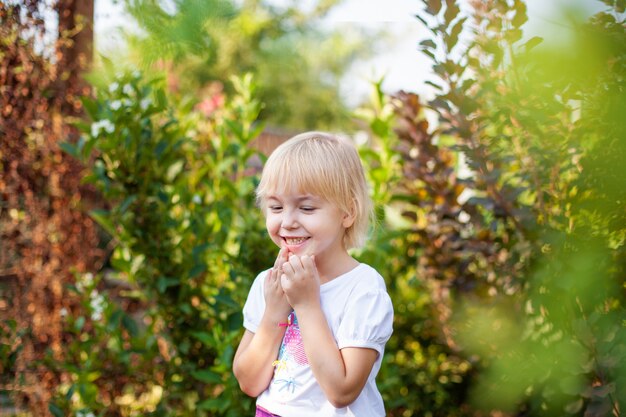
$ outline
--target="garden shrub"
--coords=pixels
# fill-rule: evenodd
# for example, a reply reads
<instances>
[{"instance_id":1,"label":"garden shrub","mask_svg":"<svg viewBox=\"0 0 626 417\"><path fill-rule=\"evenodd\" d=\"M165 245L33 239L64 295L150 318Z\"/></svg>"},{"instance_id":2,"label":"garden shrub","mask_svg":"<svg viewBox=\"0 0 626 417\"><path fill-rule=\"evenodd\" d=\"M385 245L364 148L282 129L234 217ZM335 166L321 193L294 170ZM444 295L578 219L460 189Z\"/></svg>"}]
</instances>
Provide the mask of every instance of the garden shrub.
<instances>
[{"instance_id":1,"label":"garden shrub","mask_svg":"<svg viewBox=\"0 0 626 417\"><path fill-rule=\"evenodd\" d=\"M274 254L265 239L258 211L254 206L255 171L252 163L255 152L249 145L263 127L253 125L261 106L252 98L255 86L250 75L232 81L238 94L210 115L181 107L178 112L171 106L158 80L145 80L137 72L120 74L106 84L97 86L97 99L84 101L92 122L80 125L84 133L79 143L63 143L64 149L89 164L91 172L84 178L97 187L111 208L91 211L92 215L112 238L114 248L110 261L114 278L131 286L125 296L143 305L143 311L134 317L114 307L88 337L94 343L109 346L115 339L132 359L113 359L121 373L118 378L120 396L104 401L107 379L91 381L100 393L87 398L78 390L59 393L68 397L79 396L86 410L125 415L223 415L238 416L249 412L251 401L241 393L231 373L231 361L241 333L241 308L252 279ZM89 344L83 344L81 353L106 368L107 364ZM160 396L155 405L151 402L142 409L137 402L140 396L148 396L156 390ZM118 403L132 393L136 409L124 411ZM97 329L105 324L118 333L113 339Z\"/></svg>"},{"instance_id":2,"label":"garden shrub","mask_svg":"<svg viewBox=\"0 0 626 417\"><path fill-rule=\"evenodd\" d=\"M409 268L402 268L415 290L426 290L431 302L440 307L422 317L422 323L435 322L439 337L431 342L452 357L464 358L472 369L444 407L429 405L427 413L447 415L463 412L475 414L589 415L598 416L619 415L624 403L624 254L624 164L624 124L615 116L624 112L624 5L607 1L607 10L597 13L585 23L573 20L576 30L569 43L558 47L542 46L539 38L523 39L522 26L527 19L524 2L495 0L475 3L463 13L458 1L424 2L426 12L417 16L434 36L420 45L433 62L435 97L425 107L436 112L439 124L431 128L423 116L418 97L405 93L396 94L398 121L392 125L398 137L394 145L403 162L394 166L393 183L384 220L406 232L398 240L376 245L378 259L402 263L414 257ZM410 377L384 395L397 403L403 416L428 401L416 401L420 388L400 397L398 388L415 384ZM376 119L370 126L385 148L390 126ZM391 341L388 355L406 354ZM406 292L393 300L397 306ZM441 384L441 392L453 392Z\"/></svg>"}]
</instances>

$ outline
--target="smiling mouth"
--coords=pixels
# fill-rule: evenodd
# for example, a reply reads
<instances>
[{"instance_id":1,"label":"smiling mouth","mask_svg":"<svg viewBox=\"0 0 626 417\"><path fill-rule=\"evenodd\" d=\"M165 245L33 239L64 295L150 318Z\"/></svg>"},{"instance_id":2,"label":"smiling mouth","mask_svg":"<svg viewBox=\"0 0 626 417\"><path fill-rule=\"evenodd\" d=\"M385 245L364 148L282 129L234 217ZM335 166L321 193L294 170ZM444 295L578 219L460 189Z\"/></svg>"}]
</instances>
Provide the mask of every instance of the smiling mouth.
<instances>
[{"instance_id":1,"label":"smiling mouth","mask_svg":"<svg viewBox=\"0 0 626 417\"><path fill-rule=\"evenodd\" d=\"M308 239L307 237L299 237L295 238L283 237L283 240L289 245L298 245L302 243Z\"/></svg>"}]
</instances>

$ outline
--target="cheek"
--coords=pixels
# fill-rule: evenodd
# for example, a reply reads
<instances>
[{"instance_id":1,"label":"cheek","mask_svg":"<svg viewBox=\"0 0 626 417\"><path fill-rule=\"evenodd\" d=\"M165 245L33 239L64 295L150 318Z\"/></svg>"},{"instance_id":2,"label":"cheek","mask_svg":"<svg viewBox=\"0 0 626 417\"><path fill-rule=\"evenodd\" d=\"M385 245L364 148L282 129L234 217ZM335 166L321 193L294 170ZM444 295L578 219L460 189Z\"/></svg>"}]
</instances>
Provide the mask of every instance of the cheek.
<instances>
[{"instance_id":1,"label":"cheek","mask_svg":"<svg viewBox=\"0 0 626 417\"><path fill-rule=\"evenodd\" d=\"M268 218L266 218L266 223L265 221L266 229L270 238L276 245L280 247L281 245L280 239L277 234L279 230L280 229L275 226L275 221L274 223Z\"/></svg>"},{"instance_id":2,"label":"cheek","mask_svg":"<svg viewBox=\"0 0 626 417\"><path fill-rule=\"evenodd\" d=\"M268 215L267 217L266 215L265 223L267 231L272 235L278 233L278 231L280 227L280 221L275 217L277 216Z\"/></svg>"}]
</instances>

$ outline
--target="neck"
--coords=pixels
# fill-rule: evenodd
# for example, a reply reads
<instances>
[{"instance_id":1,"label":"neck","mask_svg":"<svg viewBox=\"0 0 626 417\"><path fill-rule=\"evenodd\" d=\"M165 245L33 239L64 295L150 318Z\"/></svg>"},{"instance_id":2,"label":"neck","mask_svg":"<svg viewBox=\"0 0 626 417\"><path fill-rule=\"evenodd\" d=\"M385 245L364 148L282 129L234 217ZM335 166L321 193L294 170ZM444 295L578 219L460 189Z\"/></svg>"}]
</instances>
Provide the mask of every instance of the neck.
<instances>
[{"instance_id":1,"label":"neck","mask_svg":"<svg viewBox=\"0 0 626 417\"><path fill-rule=\"evenodd\" d=\"M335 257L331 260L321 261L316 259L316 265L320 279L320 283L323 284L329 282L338 277L348 272L360 264L360 263L350 256L347 252L343 252L339 256Z\"/></svg>"}]
</instances>

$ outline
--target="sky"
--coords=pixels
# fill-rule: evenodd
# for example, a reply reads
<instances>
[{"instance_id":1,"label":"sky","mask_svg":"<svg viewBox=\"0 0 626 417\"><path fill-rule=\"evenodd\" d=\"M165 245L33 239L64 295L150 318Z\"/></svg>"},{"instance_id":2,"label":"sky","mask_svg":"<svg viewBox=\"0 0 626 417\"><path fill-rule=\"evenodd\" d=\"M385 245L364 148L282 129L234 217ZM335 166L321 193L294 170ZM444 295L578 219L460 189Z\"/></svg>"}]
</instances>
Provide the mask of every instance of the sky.
<instances>
[{"instance_id":1,"label":"sky","mask_svg":"<svg viewBox=\"0 0 626 417\"><path fill-rule=\"evenodd\" d=\"M342 84L344 96L353 100L355 105L371 92L371 82L385 76L384 89L388 92L394 92L400 89L415 91L426 86L418 81L428 72L429 64L416 49L417 43L427 35L413 16L419 11L419 0L386 0L382 2L378 0L344 0L344 2L331 11L324 23L330 27L352 25L372 29L387 28L397 40L388 51L378 54L373 59L363 62L359 62L352 68ZM96 43L108 49L122 40L116 28L129 24L124 15L122 7L113 0L96 0L95 21ZM311 0L303 0L299 2L305 6ZM283 0L274 0L279 4Z\"/></svg>"},{"instance_id":2,"label":"sky","mask_svg":"<svg viewBox=\"0 0 626 417\"><path fill-rule=\"evenodd\" d=\"M358 62L351 68L342 83L342 91L345 98L350 98L348 105L355 105L363 101L371 92L371 82L379 80L384 75L383 90L388 93L394 93L401 89L417 93L428 98L432 95L432 91L425 81L429 79L431 62L418 50L418 43L427 38L428 32L414 16L422 9L422 2L418 0L346 0L331 10L324 23L330 27L338 27L354 25L369 29L387 28L393 35L395 40L386 51L379 53L370 60ZM552 36L556 33L563 32L567 27L559 13L566 6L582 9L589 14L602 7L601 1L585 0L527 0L529 21L524 27L526 36ZM107 47L121 41L121 37L114 28L129 24L118 1L112 0L95 0L96 11L95 28L97 44ZM307 7L313 0L301 0L302 7ZM273 0L278 4L289 0Z\"/></svg>"}]
</instances>

